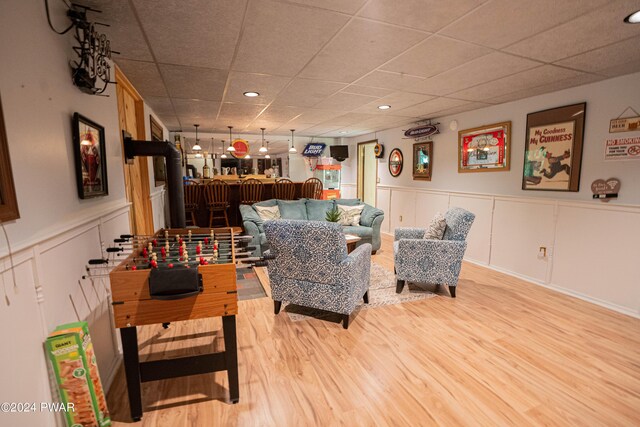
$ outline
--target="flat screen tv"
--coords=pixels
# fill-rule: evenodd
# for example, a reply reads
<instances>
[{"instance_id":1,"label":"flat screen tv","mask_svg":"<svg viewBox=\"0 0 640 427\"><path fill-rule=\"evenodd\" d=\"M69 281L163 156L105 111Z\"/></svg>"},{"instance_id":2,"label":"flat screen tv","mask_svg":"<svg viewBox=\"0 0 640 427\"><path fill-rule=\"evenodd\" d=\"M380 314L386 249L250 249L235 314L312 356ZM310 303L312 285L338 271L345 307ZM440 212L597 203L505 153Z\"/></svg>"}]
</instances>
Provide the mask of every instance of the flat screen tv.
<instances>
[{"instance_id":1,"label":"flat screen tv","mask_svg":"<svg viewBox=\"0 0 640 427\"><path fill-rule=\"evenodd\" d=\"M348 145L334 145L330 146L330 156L340 162L343 161L349 157L348 149Z\"/></svg>"}]
</instances>

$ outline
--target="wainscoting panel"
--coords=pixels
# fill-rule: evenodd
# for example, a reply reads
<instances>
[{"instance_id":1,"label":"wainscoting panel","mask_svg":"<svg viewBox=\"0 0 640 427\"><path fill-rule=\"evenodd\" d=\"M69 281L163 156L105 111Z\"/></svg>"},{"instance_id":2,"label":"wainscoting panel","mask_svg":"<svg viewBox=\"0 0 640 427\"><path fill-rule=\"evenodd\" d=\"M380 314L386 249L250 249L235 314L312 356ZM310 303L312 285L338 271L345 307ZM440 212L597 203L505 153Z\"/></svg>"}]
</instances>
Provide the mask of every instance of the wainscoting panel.
<instances>
[{"instance_id":1,"label":"wainscoting panel","mask_svg":"<svg viewBox=\"0 0 640 427\"><path fill-rule=\"evenodd\" d=\"M163 187L157 191L153 192L150 196L153 215L154 226L156 230L166 227L166 222L167 222L165 218L166 204L165 202L166 194L164 187Z\"/></svg>"},{"instance_id":2,"label":"wainscoting panel","mask_svg":"<svg viewBox=\"0 0 640 427\"><path fill-rule=\"evenodd\" d=\"M391 205L389 217L390 217L390 228L391 234L397 227L414 227L416 223L416 213L415 209L416 201L416 191L398 190L394 189L391 193Z\"/></svg>"},{"instance_id":3,"label":"wainscoting panel","mask_svg":"<svg viewBox=\"0 0 640 427\"><path fill-rule=\"evenodd\" d=\"M547 247L547 256L552 249L555 224L554 219L554 203L536 203L532 201L506 200L496 199L493 221L491 265L506 271L515 273L538 282L545 282L549 257L539 256L539 247Z\"/></svg>"},{"instance_id":4,"label":"wainscoting panel","mask_svg":"<svg viewBox=\"0 0 640 427\"><path fill-rule=\"evenodd\" d=\"M597 209L587 209L575 206L559 206L556 240L551 282L554 286L577 293L590 296L595 300L608 302L640 315L640 281L638 273L638 264L640 260L640 214L632 212Z\"/></svg>"},{"instance_id":5,"label":"wainscoting panel","mask_svg":"<svg viewBox=\"0 0 640 427\"><path fill-rule=\"evenodd\" d=\"M378 208L385 212L385 218L382 224L381 228L381 232L389 233L390 227L390 200L391 192L389 189L377 187L376 204Z\"/></svg>"},{"instance_id":6,"label":"wainscoting panel","mask_svg":"<svg viewBox=\"0 0 640 427\"><path fill-rule=\"evenodd\" d=\"M44 358L43 339L44 334L35 287L33 272L34 265L32 259L18 265L14 265L15 285L8 259L5 259L4 267L0 269L0 283L3 287L2 300L0 304L0 325L2 325L2 341L5 351L0 352L0 366L2 366L2 387L0 387L0 402L52 402L51 390L49 386L47 366ZM55 421L49 413L36 411L30 414L28 420L32 426L53 426ZM24 419L24 414L1 414L0 418L8 425L20 425L20 421Z\"/></svg>"},{"instance_id":7,"label":"wainscoting panel","mask_svg":"<svg viewBox=\"0 0 640 427\"><path fill-rule=\"evenodd\" d=\"M475 262L487 265L490 261L493 203L493 198L484 196L465 195L455 194L450 196L449 207L459 207L474 213L476 217L467 238L467 243L466 258Z\"/></svg>"}]
</instances>

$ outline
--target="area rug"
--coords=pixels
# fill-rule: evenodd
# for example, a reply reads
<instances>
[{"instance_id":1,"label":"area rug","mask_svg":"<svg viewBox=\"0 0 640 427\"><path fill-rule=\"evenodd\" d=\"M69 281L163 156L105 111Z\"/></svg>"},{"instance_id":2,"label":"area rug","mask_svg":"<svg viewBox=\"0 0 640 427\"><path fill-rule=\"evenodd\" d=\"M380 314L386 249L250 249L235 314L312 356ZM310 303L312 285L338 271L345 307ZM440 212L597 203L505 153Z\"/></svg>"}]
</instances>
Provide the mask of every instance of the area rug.
<instances>
[{"instance_id":1,"label":"area rug","mask_svg":"<svg viewBox=\"0 0 640 427\"><path fill-rule=\"evenodd\" d=\"M383 306L416 301L434 297L437 295L416 285L410 284L403 289L402 293L396 294L396 280L394 274L377 264L372 262L370 272L369 303L359 302L354 312ZM311 318L333 321L337 323L342 319L340 315L322 310L290 304L285 302L283 305L283 311L287 313L289 317L292 321L299 321L308 320Z\"/></svg>"},{"instance_id":2,"label":"area rug","mask_svg":"<svg viewBox=\"0 0 640 427\"><path fill-rule=\"evenodd\" d=\"M252 299L266 297L266 293L256 274L252 268L239 268L236 270L237 278L238 299L242 301Z\"/></svg>"}]
</instances>

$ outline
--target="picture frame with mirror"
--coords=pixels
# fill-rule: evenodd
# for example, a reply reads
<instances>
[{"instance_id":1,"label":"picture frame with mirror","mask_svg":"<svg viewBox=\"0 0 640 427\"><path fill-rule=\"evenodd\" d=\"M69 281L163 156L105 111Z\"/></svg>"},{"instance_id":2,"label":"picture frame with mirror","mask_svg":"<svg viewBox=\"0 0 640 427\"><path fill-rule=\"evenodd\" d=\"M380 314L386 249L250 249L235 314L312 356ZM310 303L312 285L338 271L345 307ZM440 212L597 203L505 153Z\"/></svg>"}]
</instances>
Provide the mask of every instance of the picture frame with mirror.
<instances>
[{"instance_id":1,"label":"picture frame with mirror","mask_svg":"<svg viewBox=\"0 0 640 427\"><path fill-rule=\"evenodd\" d=\"M431 181L432 174L433 154L433 141L426 141L428 142L417 143L413 144L413 159L412 163L413 173L413 180Z\"/></svg>"}]
</instances>

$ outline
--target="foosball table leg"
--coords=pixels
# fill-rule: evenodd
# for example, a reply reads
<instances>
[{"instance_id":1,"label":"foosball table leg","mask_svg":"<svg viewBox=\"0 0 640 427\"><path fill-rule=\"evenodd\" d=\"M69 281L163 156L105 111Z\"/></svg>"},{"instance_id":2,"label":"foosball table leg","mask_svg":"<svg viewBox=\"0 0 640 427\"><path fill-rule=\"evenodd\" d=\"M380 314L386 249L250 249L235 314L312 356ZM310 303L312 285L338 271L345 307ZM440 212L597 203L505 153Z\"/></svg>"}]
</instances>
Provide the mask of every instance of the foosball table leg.
<instances>
[{"instance_id":1,"label":"foosball table leg","mask_svg":"<svg viewBox=\"0 0 640 427\"><path fill-rule=\"evenodd\" d=\"M233 404L238 403L239 399L239 384L238 365L235 315L222 316L225 348L225 361L228 377L230 400Z\"/></svg>"},{"instance_id":2,"label":"foosball table leg","mask_svg":"<svg viewBox=\"0 0 640 427\"><path fill-rule=\"evenodd\" d=\"M131 417L133 421L140 421L142 417L141 382L137 336L136 326L120 329L123 351L123 355L126 379L129 401Z\"/></svg>"}]
</instances>

